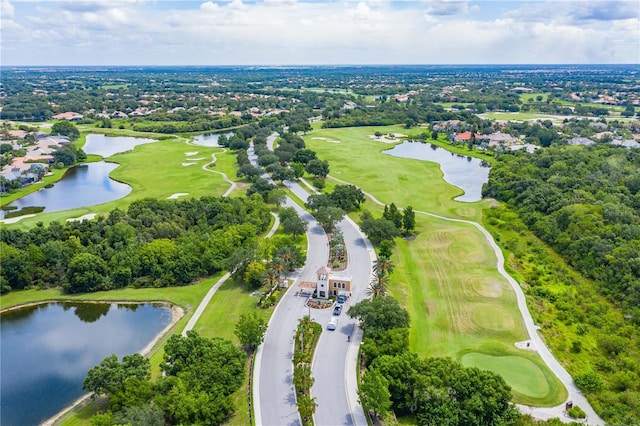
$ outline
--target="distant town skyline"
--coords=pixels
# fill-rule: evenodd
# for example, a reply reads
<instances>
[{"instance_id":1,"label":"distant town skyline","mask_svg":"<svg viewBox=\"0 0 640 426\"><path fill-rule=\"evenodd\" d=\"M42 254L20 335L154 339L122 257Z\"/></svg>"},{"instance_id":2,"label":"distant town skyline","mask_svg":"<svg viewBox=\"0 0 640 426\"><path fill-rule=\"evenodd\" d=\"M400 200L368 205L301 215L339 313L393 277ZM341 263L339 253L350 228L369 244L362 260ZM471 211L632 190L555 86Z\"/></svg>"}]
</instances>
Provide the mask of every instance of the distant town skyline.
<instances>
[{"instance_id":1,"label":"distant town skyline","mask_svg":"<svg viewBox=\"0 0 640 426\"><path fill-rule=\"evenodd\" d=\"M552 1L537 0L533 1L444 0L440 1L330 1L276 0L244 1L86 0L47 1L33 0L1 0L0 61L1 65L220 65L425 64L640 64L640 0Z\"/></svg>"}]
</instances>

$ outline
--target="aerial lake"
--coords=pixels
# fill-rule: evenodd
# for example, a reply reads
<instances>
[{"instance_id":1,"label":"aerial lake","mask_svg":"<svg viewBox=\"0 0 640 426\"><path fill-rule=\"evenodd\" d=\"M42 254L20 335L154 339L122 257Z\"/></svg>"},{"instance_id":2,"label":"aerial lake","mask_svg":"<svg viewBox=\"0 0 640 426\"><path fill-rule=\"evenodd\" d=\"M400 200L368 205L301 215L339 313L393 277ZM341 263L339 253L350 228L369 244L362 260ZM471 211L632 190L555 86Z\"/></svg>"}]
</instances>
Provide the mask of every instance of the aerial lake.
<instances>
[{"instance_id":1,"label":"aerial lake","mask_svg":"<svg viewBox=\"0 0 640 426\"><path fill-rule=\"evenodd\" d=\"M383 153L397 157L414 159L434 162L439 164L444 176L445 181L463 190L464 194L455 198L456 201L473 202L482 200L482 185L488 181L490 168L482 160L472 157L452 153L433 144L406 141Z\"/></svg>"},{"instance_id":2,"label":"aerial lake","mask_svg":"<svg viewBox=\"0 0 640 426\"><path fill-rule=\"evenodd\" d=\"M193 143L196 145L211 147L219 147L218 141L219 137L223 134L229 137L233 136L234 132L227 132L223 133L210 133L199 135L193 136Z\"/></svg>"},{"instance_id":3,"label":"aerial lake","mask_svg":"<svg viewBox=\"0 0 640 426\"><path fill-rule=\"evenodd\" d=\"M0 314L0 405L2 409L1 426L36 425L59 412L83 394L82 385L88 370L97 365L107 356L115 353L120 360L123 355L135 353L146 347L172 320L172 313L169 307L151 304L105 303L49 303L17 309Z\"/></svg>"},{"instance_id":4,"label":"aerial lake","mask_svg":"<svg viewBox=\"0 0 640 426\"><path fill-rule=\"evenodd\" d=\"M102 161L74 166L67 171L62 179L54 184L52 188L44 188L19 199L8 205L19 208L38 206L45 207L44 212L52 212L96 205L116 200L128 195L132 190L131 186L115 181L109 177L109 173L119 165ZM4 212L0 211L0 218Z\"/></svg>"},{"instance_id":5,"label":"aerial lake","mask_svg":"<svg viewBox=\"0 0 640 426\"><path fill-rule=\"evenodd\" d=\"M85 153L99 155L105 158L118 153L121 153L133 150L135 146L150 143L157 142L157 140L144 138L132 137L112 137L101 134L88 134L86 137L86 142L83 148Z\"/></svg>"}]
</instances>

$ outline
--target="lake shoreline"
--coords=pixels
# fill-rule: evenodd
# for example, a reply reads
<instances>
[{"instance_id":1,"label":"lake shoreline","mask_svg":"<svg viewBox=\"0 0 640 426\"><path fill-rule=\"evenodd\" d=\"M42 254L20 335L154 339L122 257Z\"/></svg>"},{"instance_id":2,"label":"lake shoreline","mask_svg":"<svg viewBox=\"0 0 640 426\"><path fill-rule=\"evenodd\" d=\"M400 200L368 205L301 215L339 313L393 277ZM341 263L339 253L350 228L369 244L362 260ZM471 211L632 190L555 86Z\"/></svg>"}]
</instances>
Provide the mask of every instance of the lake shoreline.
<instances>
[{"instance_id":1,"label":"lake shoreline","mask_svg":"<svg viewBox=\"0 0 640 426\"><path fill-rule=\"evenodd\" d=\"M134 304L140 305L149 304L159 305L168 308L171 312L171 320L167 326L163 329L145 346L138 353L146 357L152 353L154 348L164 337L168 335L177 323L185 314L185 310L181 307L166 301L142 301L108 300L80 301L73 299L57 299L51 300L25 303L0 310L0 314L14 311L19 309L51 303L68 303L73 302L77 303L102 304L108 303L125 304L129 305ZM91 401L93 394L89 393L78 398L65 407L53 416L39 423L44 426L50 426L58 424L68 413L80 409Z\"/></svg>"}]
</instances>

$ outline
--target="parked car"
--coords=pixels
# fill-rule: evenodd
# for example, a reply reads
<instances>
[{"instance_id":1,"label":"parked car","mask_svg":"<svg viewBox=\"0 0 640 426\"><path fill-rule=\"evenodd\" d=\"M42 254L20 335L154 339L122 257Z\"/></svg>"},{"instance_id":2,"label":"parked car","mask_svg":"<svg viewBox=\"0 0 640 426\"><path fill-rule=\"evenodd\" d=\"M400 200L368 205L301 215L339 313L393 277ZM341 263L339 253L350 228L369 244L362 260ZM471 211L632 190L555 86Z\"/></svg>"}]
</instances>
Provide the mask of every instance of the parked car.
<instances>
[{"instance_id":1,"label":"parked car","mask_svg":"<svg viewBox=\"0 0 640 426\"><path fill-rule=\"evenodd\" d=\"M347 300L347 295L341 294L337 296L337 302L338 304L342 304L346 302Z\"/></svg>"},{"instance_id":2,"label":"parked car","mask_svg":"<svg viewBox=\"0 0 640 426\"><path fill-rule=\"evenodd\" d=\"M341 314L342 309L342 305L337 305L334 307L333 314L333 315L338 316Z\"/></svg>"},{"instance_id":3,"label":"parked car","mask_svg":"<svg viewBox=\"0 0 640 426\"><path fill-rule=\"evenodd\" d=\"M330 321L327 326L327 330L335 330L337 326L337 318L332 317Z\"/></svg>"}]
</instances>

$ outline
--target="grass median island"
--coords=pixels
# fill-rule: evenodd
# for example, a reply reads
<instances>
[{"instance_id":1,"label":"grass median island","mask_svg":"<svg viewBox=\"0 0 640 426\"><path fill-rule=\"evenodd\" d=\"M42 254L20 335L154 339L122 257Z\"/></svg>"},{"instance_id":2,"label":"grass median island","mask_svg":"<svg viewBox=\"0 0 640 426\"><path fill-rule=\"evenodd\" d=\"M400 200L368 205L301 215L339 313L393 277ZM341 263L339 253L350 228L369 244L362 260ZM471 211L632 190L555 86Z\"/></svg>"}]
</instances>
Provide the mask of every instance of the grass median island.
<instances>
[{"instance_id":1,"label":"grass median island","mask_svg":"<svg viewBox=\"0 0 640 426\"><path fill-rule=\"evenodd\" d=\"M491 370L502 375L513 390L514 401L528 405L553 406L562 403L568 393L536 353L516 348L514 343L528 339L513 289L495 268L495 254L483 235L471 225L433 218L417 213L417 237L408 240L398 239L394 256L395 268L389 290L409 312L411 318L410 347L421 356L449 356L468 365ZM392 157L380 153L393 145L375 141L369 137L376 131L383 133L407 133L413 130L392 126L384 127L326 129L310 132L304 141L318 153L318 157L329 161L332 176L357 185L383 202L413 207L414 211L424 211L449 217L477 221L482 220L482 210L490 205L488 201L466 203L454 201L460 190L444 182L438 163ZM381 209L368 200L364 207L379 215ZM341 143L329 143L325 139L337 140Z\"/></svg>"}]
</instances>

